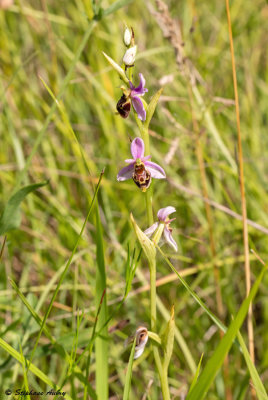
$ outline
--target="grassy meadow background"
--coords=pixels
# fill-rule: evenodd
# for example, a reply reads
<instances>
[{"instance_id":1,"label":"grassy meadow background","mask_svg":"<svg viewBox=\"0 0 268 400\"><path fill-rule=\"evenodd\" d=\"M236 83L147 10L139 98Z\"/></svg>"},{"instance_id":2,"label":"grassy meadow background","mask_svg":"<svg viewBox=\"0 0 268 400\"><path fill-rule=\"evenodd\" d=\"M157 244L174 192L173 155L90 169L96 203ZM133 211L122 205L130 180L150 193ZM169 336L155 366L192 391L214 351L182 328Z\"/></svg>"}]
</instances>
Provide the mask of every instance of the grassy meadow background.
<instances>
[{"instance_id":1,"label":"grassy meadow background","mask_svg":"<svg viewBox=\"0 0 268 400\"><path fill-rule=\"evenodd\" d=\"M91 337L103 282L96 282L96 270L105 266L106 282L107 315L112 315L104 347L108 354L109 398L122 399L130 348L123 343L142 324L150 328L149 273L146 259L141 256L129 295L120 308L116 308L125 292L125 277L128 252L138 254L139 247L129 218L131 211L142 230L148 228L144 196L132 181L117 182L116 175L130 156L129 139L140 135L132 112L126 121L115 113L116 104L121 95L121 81L102 55L102 50L120 64L124 51L122 35L125 23L133 27L138 51L134 73L135 84L141 71L146 79L146 101L163 85L164 89L150 127L151 158L166 170L167 180L153 182L153 207L155 219L158 209L171 205L177 209L173 230L179 249L176 254L165 244L162 249L199 297L218 317L213 266L218 268L223 301L222 321L228 326L246 296L240 188L237 167L237 135L231 62L225 1L165 0L171 17L181 25L185 54L198 74L199 103L192 94L191 85L178 65L173 47L156 14L158 5L153 1L91 2L87 0L17 0L5 8L0 1L0 119L0 205L1 211L13 192L25 185L47 181L46 185L26 197L21 205L21 223L19 228L8 232L0 265L0 337L10 346L9 351L0 345L0 398L8 398L3 391L27 387L36 391L49 391L52 383L65 391L71 399L95 398L95 372L101 368L96 358L96 349L83 353ZM248 219L249 247L267 262L268 230L268 158L267 111L268 79L267 56L268 30L268 6L264 0L238 0L230 2L237 71ZM173 356L169 370L171 398L185 399L202 354L202 369L220 341L218 329L180 283L160 254L157 261L158 331L163 331L171 306L175 306L176 331ZM226 382L234 400L250 399L249 371L238 346L232 346L229 355L229 378L224 380L221 370L205 398L210 400L227 398ZM264 385L268 391L268 277L266 273L253 304L256 366ZM147 345L143 356L134 363L130 399L162 399L151 346ZM102 168L106 168L98 194L99 215L95 205L45 324L54 340L42 333L31 362L47 377L26 370L18 360L23 354L29 361L40 331L40 322L46 313L60 277L75 245L88 212ZM261 263L250 252L252 283L260 273ZM82 354L77 371L67 375L71 364L66 355L77 359ZM8 279L13 280L24 296L20 297ZM247 343L247 331L245 322L240 331ZM58 108L49 91L61 99ZM210 201L206 211L205 190ZM107 365L102 365L104 376Z\"/></svg>"}]
</instances>

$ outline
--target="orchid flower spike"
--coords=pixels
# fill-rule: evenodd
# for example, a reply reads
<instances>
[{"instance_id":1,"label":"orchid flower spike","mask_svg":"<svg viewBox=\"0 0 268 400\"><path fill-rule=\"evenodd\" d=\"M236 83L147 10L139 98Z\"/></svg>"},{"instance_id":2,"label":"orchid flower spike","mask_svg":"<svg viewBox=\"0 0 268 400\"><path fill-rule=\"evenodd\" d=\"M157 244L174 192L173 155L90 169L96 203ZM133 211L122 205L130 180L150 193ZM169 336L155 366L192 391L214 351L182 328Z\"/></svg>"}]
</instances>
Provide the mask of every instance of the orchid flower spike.
<instances>
[{"instance_id":1,"label":"orchid flower spike","mask_svg":"<svg viewBox=\"0 0 268 400\"><path fill-rule=\"evenodd\" d=\"M134 109L138 115L138 118L143 121L147 120L146 119L146 111L143 103L140 98L149 90L145 86L145 79L141 72L139 75L140 81L138 86L135 87L130 80L129 83L130 89L124 93L117 103L117 110L123 118L127 118L129 114L130 110L130 104L132 103Z\"/></svg>"},{"instance_id":2,"label":"orchid flower spike","mask_svg":"<svg viewBox=\"0 0 268 400\"><path fill-rule=\"evenodd\" d=\"M175 207L169 206L164 208L163 208L158 211L157 215L159 222L154 223L153 225L143 232L149 237L151 237L155 231L156 231L160 224L164 224L163 234L164 236L164 241L170 246L177 252L178 248L176 243L172 236L172 228L170 228L170 222L171 222L176 219L174 218L170 220L168 216L176 211Z\"/></svg>"},{"instance_id":3,"label":"orchid flower spike","mask_svg":"<svg viewBox=\"0 0 268 400\"><path fill-rule=\"evenodd\" d=\"M143 140L138 137L132 141L131 146L131 153L133 158L125 160L128 165L119 171L117 178L118 181L124 181L132 178L136 185L144 192L145 192L150 185L151 181L151 178L160 179L166 178L165 171L157 164L153 162L147 160L152 157L149 155L144 157L144 153L145 149Z\"/></svg>"}]
</instances>

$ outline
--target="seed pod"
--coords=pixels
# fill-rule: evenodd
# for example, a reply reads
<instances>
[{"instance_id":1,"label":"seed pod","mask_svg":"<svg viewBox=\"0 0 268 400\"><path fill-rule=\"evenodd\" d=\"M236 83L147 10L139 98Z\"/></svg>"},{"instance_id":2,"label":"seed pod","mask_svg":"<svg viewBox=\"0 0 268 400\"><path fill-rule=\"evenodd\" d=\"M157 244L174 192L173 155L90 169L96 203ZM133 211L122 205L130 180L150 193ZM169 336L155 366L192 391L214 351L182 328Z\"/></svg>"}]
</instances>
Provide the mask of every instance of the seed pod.
<instances>
[{"instance_id":1,"label":"seed pod","mask_svg":"<svg viewBox=\"0 0 268 400\"><path fill-rule=\"evenodd\" d=\"M127 118L130 112L131 107L131 103L129 98L125 97L127 96L123 94L117 103L117 105L116 107L118 112L122 118Z\"/></svg>"}]
</instances>

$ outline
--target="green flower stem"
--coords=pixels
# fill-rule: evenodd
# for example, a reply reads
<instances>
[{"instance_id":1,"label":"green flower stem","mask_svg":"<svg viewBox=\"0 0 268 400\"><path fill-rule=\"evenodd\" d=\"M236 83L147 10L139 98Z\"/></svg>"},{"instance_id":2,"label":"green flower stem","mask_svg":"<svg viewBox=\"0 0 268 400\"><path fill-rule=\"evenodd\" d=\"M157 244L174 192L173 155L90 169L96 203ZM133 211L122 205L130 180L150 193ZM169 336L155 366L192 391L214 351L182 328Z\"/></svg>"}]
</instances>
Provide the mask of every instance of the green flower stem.
<instances>
[{"instance_id":1,"label":"green flower stem","mask_svg":"<svg viewBox=\"0 0 268 400\"><path fill-rule=\"evenodd\" d=\"M156 263L154 258L150 264L150 302L151 324L151 330L155 333L156 327ZM164 370L160 357L159 351L157 345L153 343L153 353L160 380L163 400L170 400L169 388L168 384L167 369Z\"/></svg>"},{"instance_id":2,"label":"green flower stem","mask_svg":"<svg viewBox=\"0 0 268 400\"><path fill-rule=\"evenodd\" d=\"M156 313L156 259L150 261L150 305L151 325L151 329L154 333L156 330L156 322L157 318ZM170 400L169 388L168 383L167 369L164 370L157 345L153 343L153 351L155 362L158 372L161 385L163 400ZM143 124L135 113L136 122L140 130L141 136L144 142L145 146L145 155L150 155L150 147L148 127ZM152 201L153 197L152 186L145 192L146 207L147 215L149 227L153 224L154 220L153 218ZM154 243L158 243L164 228L164 224L160 224L153 238Z\"/></svg>"},{"instance_id":3,"label":"green flower stem","mask_svg":"<svg viewBox=\"0 0 268 400\"><path fill-rule=\"evenodd\" d=\"M152 332L155 332L156 330L156 265L155 260L151 263L150 268L150 289L151 287L150 294L150 306L151 324L151 328Z\"/></svg>"},{"instance_id":4,"label":"green flower stem","mask_svg":"<svg viewBox=\"0 0 268 400\"><path fill-rule=\"evenodd\" d=\"M161 387L163 398L163 400L170 400L170 394L169 390L168 379L167 370L162 370L162 374L160 376Z\"/></svg>"},{"instance_id":5,"label":"green flower stem","mask_svg":"<svg viewBox=\"0 0 268 400\"><path fill-rule=\"evenodd\" d=\"M163 398L165 400L169 400L170 398L168 382L168 368L164 368L160 358L159 351L155 344L153 350L156 365L158 370ZM156 330L156 259L150 265L150 280L151 294L150 292L151 298L151 328L153 332ZM160 223L152 239L154 243L158 244L164 229L164 224Z\"/></svg>"},{"instance_id":6,"label":"green flower stem","mask_svg":"<svg viewBox=\"0 0 268 400\"><path fill-rule=\"evenodd\" d=\"M153 217L152 202L153 198L152 187L151 185L150 188L146 191L145 196L146 203L147 217L149 226L151 226L153 223ZM149 135L148 128L145 128L143 124L142 123L140 128L141 132L141 135L145 145L145 155L150 155L150 150Z\"/></svg>"},{"instance_id":7,"label":"green flower stem","mask_svg":"<svg viewBox=\"0 0 268 400\"><path fill-rule=\"evenodd\" d=\"M154 221L153 219L152 202L152 187L150 187L145 193L146 210L147 212L148 225L150 226L152 225Z\"/></svg>"}]
</instances>

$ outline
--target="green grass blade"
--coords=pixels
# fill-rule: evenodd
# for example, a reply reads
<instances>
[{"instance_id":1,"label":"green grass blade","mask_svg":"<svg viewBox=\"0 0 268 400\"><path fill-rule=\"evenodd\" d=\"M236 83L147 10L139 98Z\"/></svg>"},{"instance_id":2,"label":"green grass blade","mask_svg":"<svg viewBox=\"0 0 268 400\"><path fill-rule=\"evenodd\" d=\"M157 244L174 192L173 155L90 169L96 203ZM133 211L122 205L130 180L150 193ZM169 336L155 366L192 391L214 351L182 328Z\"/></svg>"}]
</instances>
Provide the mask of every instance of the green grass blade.
<instances>
[{"instance_id":1,"label":"green grass blade","mask_svg":"<svg viewBox=\"0 0 268 400\"><path fill-rule=\"evenodd\" d=\"M102 330L98 333L102 336L98 336L95 341L96 363L96 392L99 399L106 400L108 399L108 325L105 325L107 318L107 306L106 293L104 295L101 308L99 314L96 328L98 329L104 325ZM100 303L102 295L106 289L106 281L105 262L104 255L103 236L101 223L99 214L98 203L96 209L96 239L97 253L96 255L97 259L96 282L96 289L95 302L97 308Z\"/></svg>"},{"instance_id":2,"label":"green grass blade","mask_svg":"<svg viewBox=\"0 0 268 400\"><path fill-rule=\"evenodd\" d=\"M104 16L104 17L109 15L115 12L121 8L133 2L133 0L117 0L110 6L104 10L103 9L102 16Z\"/></svg>"},{"instance_id":3,"label":"green grass blade","mask_svg":"<svg viewBox=\"0 0 268 400\"><path fill-rule=\"evenodd\" d=\"M267 392L266 391L262 382L255 366L252 362L248 351L245 343L242 336L238 330L237 334L238 340L240 344L246 363L257 395L258 399L259 400L268 400Z\"/></svg>"},{"instance_id":4,"label":"green grass blade","mask_svg":"<svg viewBox=\"0 0 268 400\"><path fill-rule=\"evenodd\" d=\"M32 160L38 149L39 145L40 145L48 127L52 119L54 113L57 107L55 101L52 105L44 123L35 141L34 145L30 154L27 160L23 169L18 176L16 184L14 191L18 189L27 172ZM72 62L69 70L63 82L57 98L59 100L61 99L72 77L73 72L78 61L87 43L92 31L96 24L96 21L91 21L87 29L77 50L74 58Z\"/></svg>"},{"instance_id":5,"label":"green grass blade","mask_svg":"<svg viewBox=\"0 0 268 400\"><path fill-rule=\"evenodd\" d=\"M32 316L39 325L42 326L42 320L29 303L23 294L17 286L15 282L10 278L9 279L10 283L20 298L23 303L26 307ZM56 342L55 341L46 326L44 326L43 330L45 334L52 343Z\"/></svg>"},{"instance_id":6,"label":"green grass blade","mask_svg":"<svg viewBox=\"0 0 268 400\"><path fill-rule=\"evenodd\" d=\"M209 316L212 320L223 332L227 332L227 329L223 323L213 314L199 297L190 287L184 279L183 279L175 268L169 260L165 255L158 245L156 245L157 248L165 260L172 270L178 277L180 281L186 289L195 300L203 309Z\"/></svg>"},{"instance_id":7,"label":"green grass blade","mask_svg":"<svg viewBox=\"0 0 268 400\"><path fill-rule=\"evenodd\" d=\"M191 392L187 397L187 400L201 400L205 397L207 392L224 360L229 351L236 336L247 314L250 303L252 302L256 294L262 279L267 267L265 265L261 271L254 284L247 298L243 302L236 316L230 325L226 333L218 345L214 353L207 363L196 384Z\"/></svg>"},{"instance_id":8,"label":"green grass blade","mask_svg":"<svg viewBox=\"0 0 268 400\"><path fill-rule=\"evenodd\" d=\"M72 253L60 278L47 310L42 322L41 328L39 332L31 355L30 362L32 361L35 352L45 325L47 319L49 315L53 305L55 299L57 295L61 285L68 271L69 267L71 264L79 243L84 231L90 215L93 208L96 197L99 189L104 172L105 171L102 171L91 202L87 215L80 232L78 236L74 247Z\"/></svg>"},{"instance_id":9,"label":"green grass blade","mask_svg":"<svg viewBox=\"0 0 268 400\"><path fill-rule=\"evenodd\" d=\"M163 91L163 88L160 89L156 92L158 93L155 93L150 102L147 109L147 115L145 123L144 121L144 125L148 130L150 123L150 122L152 118L159 100L160 97Z\"/></svg>"},{"instance_id":10,"label":"green grass blade","mask_svg":"<svg viewBox=\"0 0 268 400\"><path fill-rule=\"evenodd\" d=\"M198 379L199 375L202 362L203 356L205 354L202 354L196 370L196 372L192 382L189 390L189 394L190 394L194 387Z\"/></svg>"},{"instance_id":11,"label":"green grass blade","mask_svg":"<svg viewBox=\"0 0 268 400\"><path fill-rule=\"evenodd\" d=\"M60 389L49 377L33 364L29 362L27 362L27 370L31 371L31 372L50 387L56 390ZM0 339L0 347L8 353L19 362L26 365L26 361L24 357L17 351L1 338ZM72 400L70 396L66 393L65 398L69 400Z\"/></svg>"},{"instance_id":12,"label":"green grass blade","mask_svg":"<svg viewBox=\"0 0 268 400\"><path fill-rule=\"evenodd\" d=\"M4 209L0 219L0 235L1 235L19 227L21 220L20 204L28 194L43 186L47 184L47 182L39 182L41 183L32 184L24 187L19 190L14 194L11 197L8 201Z\"/></svg>"},{"instance_id":13,"label":"green grass blade","mask_svg":"<svg viewBox=\"0 0 268 400\"><path fill-rule=\"evenodd\" d=\"M27 392L29 392L29 388L27 374L25 366L25 362L23 362L22 365L23 369L24 385ZM22 359L24 359L24 356L23 355L21 343L19 344L20 350L20 354ZM32 400L31 399L29 395L26 395L26 397L28 400Z\"/></svg>"},{"instance_id":14,"label":"green grass blade","mask_svg":"<svg viewBox=\"0 0 268 400\"><path fill-rule=\"evenodd\" d=\"M125 383L124 388L123 400L129 400L130 393L131 387L132 372L134 356L136 343L136 336L135 338L132 347L127 370L126 379Z\"/></svg>"},{"instance_id":15,"label":"green grass blade","mask_svg":"<svg viewBox=\"0 0 268 400\"><path fill-rule=\"evenodd\" d=\"M91 354L94 342L94 338L96 330L98 320L103 303L105 296L106 291L105 288L101 297L99 305L97 311L94 324L92 331L90 342L89 341L90 345L88 352L88 356L87 360L86 371L85 382L88 382L89 368L91 358ZM84 400L88 399L87 398L87 392L88 388L86 384L84 392ZM96 393L95 394L95 398L97 398Z\"/></svg>"}]
</instances>

